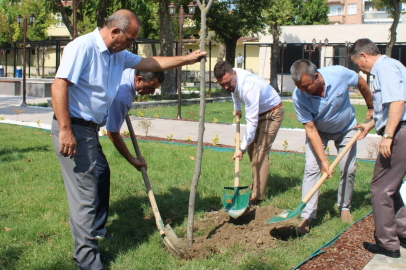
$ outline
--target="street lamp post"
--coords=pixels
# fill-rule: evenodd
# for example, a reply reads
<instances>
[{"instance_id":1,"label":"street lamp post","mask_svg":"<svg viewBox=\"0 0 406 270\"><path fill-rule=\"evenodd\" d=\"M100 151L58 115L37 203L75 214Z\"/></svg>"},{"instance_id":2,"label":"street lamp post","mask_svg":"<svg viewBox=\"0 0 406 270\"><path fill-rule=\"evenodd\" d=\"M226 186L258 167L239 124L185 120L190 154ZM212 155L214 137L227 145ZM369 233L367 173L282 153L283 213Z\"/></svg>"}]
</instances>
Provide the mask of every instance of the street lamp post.
<instances>
[{"instance_id":1,"label":"street lamp post","mask_svg":"<svg viewBox=\"0 0 406 270\"><path fill-rule=\"evenodd\" d=\"M323 45L327 48L329 40L327 39L329 38L325 38L324 43ZM321 64L321 53L320 56L320 69L322 67ZM323 66L324 68L325 66L325 60ZM326 50L325 53L323 54L326 54ZM321 40L320 43L321 45Z\"/></svg>"},{"instance_id":2,"label":"street lamp post","mask_svg":"<svg viewBox=\"0 0 406 270\"><path fill-rule=\"evenodd\" d=\"M351 46L351 42L347 41L349 42L345 41L346 53L346 66L348 69L349 63L349 49Z\"/></svg>"},{"instance_id":3,"label":"street lamp post","mask_svg":"<svg viewBox=\"0 0 406 270\"><path fill-rule=\"evenodd\" d=\"M308 52L309 54L309 61L311 61L311 54L317 50L315 49L319 49L320 52L321 48L321 40L316 46L316 40L317 39L313 38L312 43L313 44L309 46L309 49L307 49L307 44L304 45L305 52Z\"/></svg>"},{"instance_id":4,"label":"street lamp post","mask_svg":"<svg viewBox=\"0 0 406 270\"><path fill-rule=\"evenodd\" d=\"M17 17L17 22L20 26L22 22L23 24L23 100L21 105L19 105L25 107L27 106L26 99L26 41L27 21L27 16L24 16L24 18L19 14ZM29 22L31 26L34 23L36 18L34 14L32 12L29 16Z\"/></svg>"},{"instance_id":5,"label":"street lamp post","mask_svg":"<svg viewBox=\"0 0 406 270\"><path fill-rule=\"evenodd\" d=\"M191 1L188 6L189 14L185 14L184 12L183 5L180 5L179 14L180 15L175 15L176 13L176 6L173 2L168 6L171 17L174 18L178 17L179 19L179 38L178 55L181 56L182 54L183 26L185 17L190 18L192 18L194 14L195 10L195 4ZM178 67L177 79L178 95L178 114L177 119L180 120L181 118L181 74L182 68Z\"/></svg>"},{"instance_id":6,"label":"street lamp post","mask_svg":"<svg viewBox=\"0 0 406 270\"><path fill-rule=\"evenodd\" d=\"M284 59L284 51L287 46L287 43L285 42L282 44L280 41L279 46L282 47L282 53L281 70L281 97L283 94L283 75Z\"/></svg>"}]
</instances>

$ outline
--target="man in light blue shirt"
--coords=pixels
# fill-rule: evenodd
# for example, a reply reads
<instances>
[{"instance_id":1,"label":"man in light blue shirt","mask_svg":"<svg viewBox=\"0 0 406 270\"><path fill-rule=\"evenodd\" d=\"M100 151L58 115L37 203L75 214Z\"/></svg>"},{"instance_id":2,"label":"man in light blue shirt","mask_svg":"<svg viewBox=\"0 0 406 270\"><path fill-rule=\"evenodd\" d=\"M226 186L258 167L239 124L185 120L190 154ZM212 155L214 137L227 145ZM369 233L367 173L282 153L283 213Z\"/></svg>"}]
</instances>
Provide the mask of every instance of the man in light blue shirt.
<instances>
[{"instance_id":1,"label":"man in light blue shirt","mask_svg":"<svg viewBox=\"0 0 406 270\"><path fill-rule=\"evenodd\" d=\"M237 59L237 68L242 68L242 63L243 65L244 60L241 54L242 53L239 53Z\"/></svg>"},{"instance_id":2,"label":"man in light blue shirt","mask_svg":"<svg viewBox=\"0 0 406 270\"><path fill-rule=\"evenodd\" d=\"M132 156L120 134L120 130L127 114L130 110L136 94L144 95L153 94L156 88L160 87L164 80L164 72L147 72L131 69L124 70L117 94L109 109L108 114L106 127L108 136L111 140L116 148L124 158L138 170L147 165L144 159L138 159ZM110 237L105 226L107 222L109 205L110 183L110 171L108 163L99 143L96 168L96 174L98 190L98 200L96 204L96 210L95 231L98 238Z\"/></svg>"},{"instance_id":3,"label":"man in light blue shirt","mask_svg":"<svg viewBox=\"0 0 406 270\"><path fill-rule=\"evenodd\" d=\"M303 199L317 182L321 173L327 173L330 178L332 174L329 170L329 162L324 151L327 146L329 140L333 140L338 151L341 152L355 134L353 128L357 125L353 108L350 102L348 88L356 86L364 98L368 107L367 118L372 117L373 106L371 93L365 80L358 74L344 67L338 66L332 66L319 69L308 60L298 60L291 67L292 78L296 86L293 95L293 103L298 120L303 124L306 132L305 154L306 160L302 192ZM341 178L339 187L337 204L343 221L349 223L353 220L350 211L355 175L356 144L354 144L350 150L345 154L340 163ZM316 217L318 196L317 191L306 205L301 214L303 220L297 230L300 236L309 232L311 223Z\"/></svg>"},{"instance_id":4,"label":"man in light blue shirt","mask_svg":"<svg viewBox=\"0 0 406 270\"><path fill-rule=\"evenodd\" d=\"M374 106L373 121L359 126L363 131L359 139L364 138L371 129L375 126L377 133L382 136L379 146L379 152L375 164L373 177L371 183L371 200L375 225L375 236L376 244L364 242L364 247L371 252L397 258L401 257L400 246L406 249L406 210L404 206L406 197L402 199L399 191L406 173L406 109L405 105L406 99L406 67L398 61L381 54L377 46L370 39L359 39L354 43L349 52L352 60L365 74L374 76L373 91L373 98Z\"/></svg>"},{"instance_id":5,"label":"man in light blue shirt","mask_svg":"<svg viewBox=\"0 0 406 270\"><path fill-rule=\"evenodd\" d=\"M146 71L163 71L187 64L192 64L207 56L205 52L196 51L186 56L141 58L125 50L131 47L140 32L140 22L137 16L129 10L120 10L115 12L108 18L104 27L93 32L75 39L65 47L61 62L54 82L51 87L53 109L55 113L52 125L52 134L54 146L60 164L68 199L70 224L74 243L74 257L79 269L94 269L98 270L103 268L101 261L103 258L100 254L95 229L95 210L98 197L95 169L98 150L98 128L106 116L107 112L117 93L123 70L127 68L134 68Z\"/></svg>"}]
</instances>

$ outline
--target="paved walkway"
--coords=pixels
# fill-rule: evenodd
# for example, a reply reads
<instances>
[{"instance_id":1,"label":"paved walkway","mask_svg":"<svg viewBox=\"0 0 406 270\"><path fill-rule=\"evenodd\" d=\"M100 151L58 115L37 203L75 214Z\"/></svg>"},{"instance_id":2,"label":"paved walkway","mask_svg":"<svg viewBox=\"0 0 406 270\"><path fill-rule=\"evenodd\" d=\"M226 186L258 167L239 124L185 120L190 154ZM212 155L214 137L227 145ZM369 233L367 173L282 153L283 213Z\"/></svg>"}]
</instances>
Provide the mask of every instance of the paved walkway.
<instances>
[{"instance_id":1,"label":"paved walkway","mask_svg":"<svg viewBox=\"0 0 406 270\"><path fill-rule=\"evenodd\" d=\"M10 120L27 122L38 127L37 120L42 128L49 129L51 124L53 112L52 108L30 107L20 107L21 101L21 97L9 96L0 96L0 116ZM198 135L198 122L172 120L149 118L153 125L148 135L164 138L166 138L168 134L173 133L173 139L185 140L189 135L192 140L197 141ZM283 144L286 139L288 146L287 151L294 151L303 153L303 147L305 144L305 133L303 129L294 129L282 128L279 131L272 148L279 150L283 150ZM205 123L204 142L212 143L212 139L218 134L219 144L234 145L235 129L235 125ZM379 141L379 136L375 135L369 135L364 139L358 142L358 146L357 157L365 159L369 157L368 149L373 149L372 145ZM136 134L144 135L144 131L138 127L138 122L144 118L132 116L131 118ZM47 98L33 98L27 97L27 103L30 104L47 102ZM331 141L329 145L331 155L337 155L334 145ZM17 115L16 109L23 109L25 110ZM127 130L125 122L120 132ZM241 133L245 133L245 126L241 125ZM354 103L358 104L360 100L355 100Z\"/></svg>"},{"instance_id":2,"label":"paved walkway","mask_svg":"<svg viewBox=\"0 0 406 270\"><path fill-rule=\"evenodd\" d=\"M11 123L23 125L29 125L46 129L50 129L53 112L52 108L32 107L20 107L22 99L20 96L0 96L0 117L4 117L6 120L0 120L0 123ZM170 120L150 118L153 125L149 135L166 138L167 134L173 133L173 138L185 140L189 135L192 140L197 140L198 134L198 122ZM305 141L305 134L303 129L287 129L283 128L279 130L272 149L284 150L282 145L285 139L288 143L288 150L302 152ZM211 142L217 133L221 144L234 145L235 125L230 125L206 123L205 125L204 142ZM406 249L402 249L402 258L398 259L391 259L382 255L376 255L363 270L406 269ZM380 137L376 135L369 135L363 140L359 141L357 156L359 158L368 158L368 149L372 144L378 142ZM136 134L144 135L143 130L138 127L138 122L143 119L135 116L131 118ZM47 102L47 98L35 98L27 97L27 104L43 103ZM336 156L336 151L334 145L330 144L331 154ZM364 100L352 100L354 104L362 104ZM128 130L125 123L120 131ZM245 132L245 126L241 126L241 133ZM17 110L25 110L20 112Z\"/></svg>"}]
</instances>

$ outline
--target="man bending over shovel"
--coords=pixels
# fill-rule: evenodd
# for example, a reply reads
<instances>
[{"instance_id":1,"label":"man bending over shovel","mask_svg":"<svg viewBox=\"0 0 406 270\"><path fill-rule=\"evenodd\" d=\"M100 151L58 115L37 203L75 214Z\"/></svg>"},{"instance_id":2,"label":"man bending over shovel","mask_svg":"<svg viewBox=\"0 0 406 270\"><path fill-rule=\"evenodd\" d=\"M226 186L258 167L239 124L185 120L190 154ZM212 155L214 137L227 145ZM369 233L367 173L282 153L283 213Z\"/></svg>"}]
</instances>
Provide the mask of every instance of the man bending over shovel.
<instances>
[{"instance_id":1,"label":"man bending over shovel","mask_svg":"<svg viewBox=\"0 0 406 270\"><path fill-rule=\"evenodd\" d=\"M239 150L234 153L233 159L239 157L242 161L243 154L247 151L251 162L253 179L252 192L250 203L253 204L265 199L265 195L269 172L269 152L282 122L284 114L284 109L280 98L277 92L263 79L245 70L237 68L233 68L229 62L225 61L219 61L215 66L214 71L214 75L218 82L226 91L231 92L234 104L233 116L241 117L241 103L245 104L245 114L247 125L245 133Z\"/></svg>"},{"instance_id":2,"label":"man bending over shovel","mask_svg":"<svg viewBox=\"0 0 406 270\"><path fill-rule=\"evenodd\" d=\"M325 151L329 140L333 140L338 152L342 151L356 133L354 129L357 125L353 107L350 102L348 88L356 86L364 98L368 109L366 118L371 118L373 114L373 105L372 96L365 80L358 74L342 66L331 66L318 69L314 64L307 60L298 60L291 67L292 78L296 86L292 97L297 118L304 126L306 134L305 153L306 160L302 191L302 198L304 198L317 182L321 173L326 173L331 177L332 173L329 169L329 164ZM356 168L355 164L356 158L356 142L340 161L340 171L341 175L338 193L337 205L341 213L341 217L344 222L351 223L352 217L350 211ZM309 200L302 212L301 216L303 220L298 227L297 231L300 236L309 232L311 223L316 218L318 191L314 196Z\"/></svg>"},{"instance_id":3,"label":"man bending over shovel","mask_svg":"<svg viewBox=\"0 0 406 270\"><path fill-rule=\"evenodd\" d=\"M116 148L124 158L138 170L143 166L148 167L144 159L140 160L132 156L120 134L120 130L126 116L132 106L132 102L137 94L143 95L154 94L156 88L159 88L164 79L164 72L146 72L129 68L123 71L122 78L115 98L109 109L106 126L108 136L111 140ZM109 205L110 183L110 169L106 158L99 142L96 169L96 175L98 190L98 199L96 205L96 216L95 225L96 237L101 239L110 237L105 226L107 222Z\"/></svg>"}]
</instances>

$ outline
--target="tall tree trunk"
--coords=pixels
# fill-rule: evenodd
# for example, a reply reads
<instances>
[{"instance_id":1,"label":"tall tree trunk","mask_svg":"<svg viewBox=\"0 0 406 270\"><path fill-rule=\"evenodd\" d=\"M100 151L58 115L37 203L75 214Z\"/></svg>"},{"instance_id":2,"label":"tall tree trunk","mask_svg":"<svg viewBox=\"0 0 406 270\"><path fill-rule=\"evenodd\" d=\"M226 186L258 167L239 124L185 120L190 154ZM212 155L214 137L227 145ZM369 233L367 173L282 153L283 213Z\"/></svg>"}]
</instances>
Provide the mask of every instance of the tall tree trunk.
<instances>
[{"instance_id":1,"label":"tall tree trunk","mask_svg":"<svg viewBox=\"0 0 406 270\"><path fill-rule=\"evenodd\" d=\"M188 213L187 238L187 248L190 249L193 243L193 231L194 223L195 203L197 191L198 182L200 177L203 152L203 141L205 126L204 127L205 113L205 59L201 59L200 64L200 72L201 76L200 81L200 104L199 125L198 138L196 158L195 166L190 193ZM201 11L201 22L200 45L200 50L205 52L206 40L206 22L207 14L214 0L209 0L207 7L201 4L200 0L196 0Z\"/></svg>"},{"instance_id":2,"label":"tall tree trunk","mask_svg":"<svg viewBox=\"0 0 406 270\"><path fill-rule=\"evenodd\" d=\"M400 12L399 8L400 0L393 0L394 14L394 19L390 29L390 40L386 48L386 52L385 54L389 57L393 56L392 55L392 50L396 40L397 32L396 34L397 27L399 23L400 16Z\"/></svg>"},{"instance_id":3,"label":"tall tree trunk","mask_svg":"<svg viewBox=\"0 0 406 270\"><path fill-rule=\"evenodd\" d=\"M102 28L104 25L107 18L107 14L108 0L100 0L100 4L98 10L97 8L96 13L97 27L98 27Z\"/></svg>"},{"instance_id":4,"label":"tall tree trunk","mask_svg":"<svg viewBox=\"0 0 406 270\"><path fill-rule=\"evenodd\" d=\"M270 68L270 84L278 93L279 91L277 73L277 68L279 56L279 31L278 27L275 22L271 27L272 27L273 44L272 48Z\"/></svg>"},{"instance_id":5,"label":"tall tree trunk","mask_svg":"<svg viewBox=\"0 0 406 270\"><path fill-rule=\"evenodd\" d=\"M224 43L220 43L218 44L219 48L217 58L217 62L221 60L224 60L225 55L226 51L225 45Z\"/></svg>"},{"instance_id":6,"label":"tall tree trunk","mask_svg":"<svg viewBox=\"0 0 406 270\"><path fill-rule=\"evenodd\" d=\"M159 0L159 7L158 14L159 12L160 35L160 45L161 43L160 54L162 56L173 56L174 54L173 43L174 45L174 36L172 28L172 19L169 13L168 7L171 1L172 0ZM175 69L173 69L165 72L165 80L161 87L162 93L163 96L172 97L176 96L177 91L176 84L176 76Z\"/></svg>"},{"instance_id":7,"label":"tall tree trunk","mask_svg":"<svg viewBox=\"0 0 406 270\"><path fill-rule=\"evenodd\" d=\"M58 10L61 14L62 18L62 22L64 23L68 30L71 36L73 37L73 26L68 15L66 14L65 9L62 3L62 0L55 0L55 4Z\"/></svg>"},{"instance_id":8,"label":"tall tree trunk","mask_svg":"<svg viewBox=\"0 0 406 270\"><path fill-rule=\"evenodd\" d=\"M228 61L234 68L235 62L235 52L238 38L233 38L231 39L225 39L226 51L226 61Z\"/></svg>"}]
</instances>

